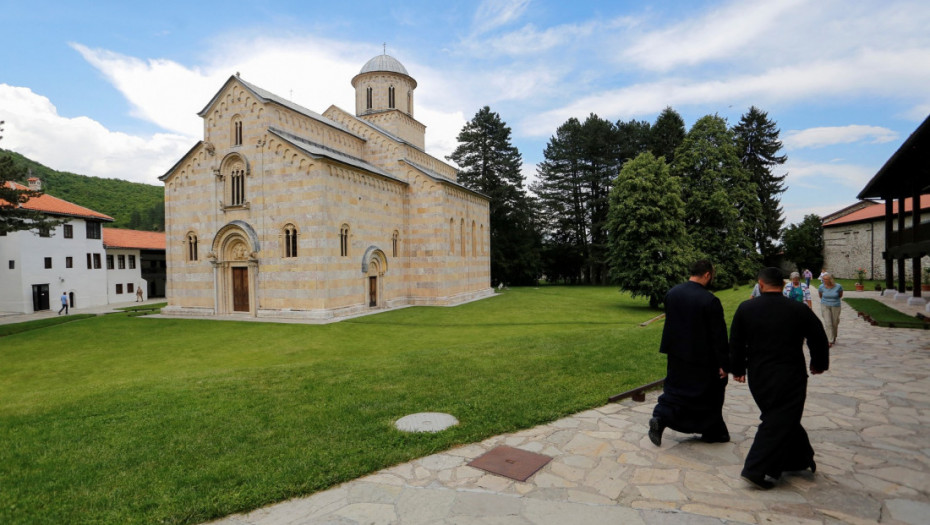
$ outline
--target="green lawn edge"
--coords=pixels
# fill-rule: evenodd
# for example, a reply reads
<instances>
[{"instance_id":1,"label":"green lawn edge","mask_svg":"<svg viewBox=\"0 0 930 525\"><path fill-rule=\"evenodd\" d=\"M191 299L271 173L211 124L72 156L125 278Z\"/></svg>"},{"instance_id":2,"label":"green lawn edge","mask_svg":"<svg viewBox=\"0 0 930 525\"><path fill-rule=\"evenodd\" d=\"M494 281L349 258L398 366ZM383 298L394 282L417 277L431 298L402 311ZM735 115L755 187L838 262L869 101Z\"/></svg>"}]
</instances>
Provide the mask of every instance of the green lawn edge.
<instances>
[{"instance_id":1,"label":"green lawn edge","mask_svg":"<svg viewBox=\"0 0 930 525\"><path fill-rule=\"evenodd\" d=\"M844 298L843 300L861 315L865 317L871 322L883 327L900 328L930 329L930 324L914 317L909 316L874 299L864 298Z\"/></svg>"}]
</instances>

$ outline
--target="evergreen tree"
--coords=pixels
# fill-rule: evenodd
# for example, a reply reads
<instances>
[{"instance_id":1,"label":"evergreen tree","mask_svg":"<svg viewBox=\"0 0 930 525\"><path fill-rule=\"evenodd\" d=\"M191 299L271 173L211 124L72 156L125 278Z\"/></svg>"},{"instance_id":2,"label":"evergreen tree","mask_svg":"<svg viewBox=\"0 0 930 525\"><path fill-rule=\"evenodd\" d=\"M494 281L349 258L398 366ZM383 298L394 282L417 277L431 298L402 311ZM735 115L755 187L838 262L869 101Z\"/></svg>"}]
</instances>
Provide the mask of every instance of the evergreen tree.
<instances>
[{"instance_id":1,"label":"evergreen tree","mask_svg":"<svg viewBox=\"0 0 930 525\"><path fill-rule=\"evenodd\" d=\"M641 153L649 150L651 138L651 124L646 121L637 121L633 119L627 122L618 121L616 122L619 152L618 150L619 159L624 163L636 157Z\"/></svg>"},{"instance_id":2,"label":"evergreen tree","mask_svg":"<svg viewBox=\"0 0 930 525\"><path fill-rule=\"evenodd\" d=\"M773 168L785 163L787 157L777 155L783 144L779 140L779 132L775 123L768 119L768 115L753 106L742 117L739 123L733 128L742 165L748 172L752 181L756 186L761 209L758 223L753 226L753 241L766 266L776 265L780 247L777 241L784 221L782 208L780 206L780 194L784 192L784 182L786 175L773 175Z\"/></svg>"},{"instance_id":3,"label":"evergreen tree","mask_svg":"<svg viewBox=\"0 0 930 525\"><path fill-rule=\"evenodd\" d=\"M670 164L673 163L676 149L680 146L686 134L684 122L682 118L675 110L667 106L657 118L649 133L649 148L656 157L665 157L665 161Z\"/></svg>"},{"instance_id":4,"label":"evergreen tree","mask_svg":"<svg viewBox=\"0 0 930 525\"><path fill-rule=\"evenodd\" d=\"M534 217L534 204L523 188L522 157L516 147L511 144L511 131L496 113L486 106L477 112L473 119L464 126L457 138L459 145L448 158L456 163L461 169L458 176L459 183L490 198L491 275L492 283L521 284L534 284L539 274L539 260L540 238Z\"/></svg>"},{"instance_id":5,"label":"evergreen tree","mask_svg":"<svg viewBox=\"0 0 930 525\"><path fill-rule=\"evenodd\" d=\"M649 297L650 306L657 307L663 300L665 293L686 276L690 250L684 223L685 211L684 204L680 197L679 178L671 176L668 164L646 151L625 164L611 189L609 219L611 275L621 288L635 296Z\"/></svg>"},{"instance_id":6,"label":"evergreen tree","mask_svg":"<svg viewBox=\"0 0 930 525\"><path fill-rule=\"evenodd\" d=\"M752 238L752 226L757 224L760 208L755 187L740 162L733 136L722 117L707 115L696 122L676 151L672 174L681 178L682 196L685 203L685 222L692 245L699 256L709 258L717 268L717 283L724 287L755 275L759 262Z\"/></svg>"},{"instance_id":7,"label":"evergreen tree","mask_svg":"<svg viewBox=\"0 0 930 525\"><path fill-rule=\"evenodd\" d=\"M607 221L611 180L619 169L618 133L615 125L592 114L583 124L573 117L557 129L556 136L552 137L544 153L546 160L537 167L539 181L533 188L540 199L547 221L547 254L558 254L560 265L572 260L579 264L575 269L564 269L570 282L580 279L587 283L607 283L609 276L607 261ZM546 263L548 276L549 268L555 264Z\"/></svg>"},{"instance_id":8,"label":"evergreen tree","mask_svg":"<svg viewBox=\"0 0 930 525\"><path fill-rule=\"evenodd\" d=\"M584 262L589 258L588 226L584 175L581 164L582 140L581 124L576 118L570 118L556 130L555 136L551 137L544 151L545 160L537 166L538 181L531 187L540 200L545 231L545 252L544 271L550 281L563 279L573 284L582 278Z\"/></svg>"},{"instance_id":9,"label":"evergreen tree","mask_svg":"<svg viewBox=\"0 0 930 525\"><path fill-rule=\"evenodd\" d=\"M798 224L789 226L783 231L784 249L785 257L796 265L799 272L804 268L817 269L822 268L824 259L823 254L824 246L822 220L819 216L812 214L804 217L803 221Z\"/></svg>"}]
</instances>

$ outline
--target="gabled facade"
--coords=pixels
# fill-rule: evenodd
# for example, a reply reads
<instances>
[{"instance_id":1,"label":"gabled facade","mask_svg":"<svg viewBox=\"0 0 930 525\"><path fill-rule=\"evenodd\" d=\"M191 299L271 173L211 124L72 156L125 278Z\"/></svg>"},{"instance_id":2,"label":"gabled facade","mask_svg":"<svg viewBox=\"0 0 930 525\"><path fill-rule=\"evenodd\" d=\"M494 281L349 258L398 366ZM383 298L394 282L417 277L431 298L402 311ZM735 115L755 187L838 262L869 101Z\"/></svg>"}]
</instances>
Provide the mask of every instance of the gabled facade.
<instances>
[{"instance_id":1,"label":"gabled facade","mask_svg":"<svg viewBox=\"0 0 930 525\"><path fill-rule=\"evenodd\" d=\"M0 311L23 313L61 308L60 297L63 292L68 296L70 307L96 306L107 304L107 277L104 264L105 252L102 240L102 224L114 220L109 216L45 194L21 204L23 208L39 211L49 215L67 219L65 223L48 232L17 231L0 236ZM37 189L41 187L37 179L30 179L30 188ZM10 181L3 183L23 190L27 187Z\"/></svg>"},{"instance_id":2,"label":"gabled facade","mask_svg":"<svg viewBox=\"0 0 930 525\"><path fill-rule=\"evenodd\" d=\"M368 62L351 82L356 90L356 114L332 106L321 115L232 76L199 114L204 120L204 138L161 178L165 184L167 244L167 307L163 312L172 314L302 318L322 320L409 305L451 305L491 295L489 256L489 199L456 183L456 169L424 151L425 126L413 117L415 81L394 58L382 54Z\"/></svg>"}]
</instances>

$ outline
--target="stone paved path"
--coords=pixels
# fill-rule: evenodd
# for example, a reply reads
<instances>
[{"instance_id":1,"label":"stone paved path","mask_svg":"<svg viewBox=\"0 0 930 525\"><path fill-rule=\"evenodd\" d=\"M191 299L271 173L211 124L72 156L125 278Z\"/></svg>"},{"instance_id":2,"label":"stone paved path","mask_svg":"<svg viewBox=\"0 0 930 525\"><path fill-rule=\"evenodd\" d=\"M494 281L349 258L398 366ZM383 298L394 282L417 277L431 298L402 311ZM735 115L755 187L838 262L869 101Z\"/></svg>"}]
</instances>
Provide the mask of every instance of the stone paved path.
<instances>
[{"instance_id":1,"label":"stone paved path","mask_svg":"<svg viewBox=\"0 0 930 525\"><path fill-rule=\"evenodd\" d=\"M816 452L817 473L786 474L772 491L756 490L738 476L760 415L745 384L729 383L724 411L733 441L725 444L704 444L693 437L666 430L661 448L653 447L645 433L658 392L648 395L645 404L628 401L608 405L528 430L500 436L392 467L326 491L214 522L224 525L343 524L545 525L582 524L750 523L755 524L930 523L930 331L872 327L857 317L854 310L844 306L837 345L832 350L830 372L810 379L804 423ZM554 459L525 482L517 482L466 466L467 462L501 444L549 455Z\"/></svg>"}]
</instances>

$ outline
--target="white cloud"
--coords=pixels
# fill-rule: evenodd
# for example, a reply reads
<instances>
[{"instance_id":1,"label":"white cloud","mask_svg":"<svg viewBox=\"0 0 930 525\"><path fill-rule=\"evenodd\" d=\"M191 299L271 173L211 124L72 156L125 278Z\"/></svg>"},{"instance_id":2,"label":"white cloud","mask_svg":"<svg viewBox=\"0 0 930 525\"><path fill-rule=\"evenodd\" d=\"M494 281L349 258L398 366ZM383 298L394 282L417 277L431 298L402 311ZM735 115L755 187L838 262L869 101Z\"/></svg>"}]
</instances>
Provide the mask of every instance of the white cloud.
<instances>
[{"instance_id":1,"label":"white cloud","mask_svg":"<svg viewBox=\"0 0 930 525\"><path fill-rule=\"evenodd\" d=\"M570 117L582 117L593 111L606 118L626 118L657 113L666 107L698 106L711 113L722 105L746 106L803 100L812 101L839 95L848 96L927 97L925 86L930 82L930 60L926 60L928 49L913 48L894 51L866 51L841 60L812 62L770 69L760 74L743 74L712 80L696 80L685 78L667 78L654 82L637 84L618 89L602 91L576 100L564 106L529 117L522 124L526 134L535 136L546 135Z\"/></svg>"},{"instance_id":2,"label":"white cloud","mask_svg":"<svg viewBox=\"0 0 930 525\"><path fill-rule=\"evenodd\" d=\"M789 174L786 180L787 186L814 189L828 194L831 189L840 186L844 188L859 190L872 178L877 170L859 165L836 162L811 162L797 159L789 160L782 168Z\"/></svg>"},{"instance_id":3,"label":"white cloud","mask_svg":"<svg viewBox=\"0 0 930 525\"><path fill-rule=\"evenodd\" d=\"M898 134L892 130L883 127L860 125L850 125L839 127L818 127L801 130L792 130L787 132L783 140L784 145L786 149L818 148L832 145L858 142L885 143L897 139Z\"/></svg>"},{"instance_id":4,"label":"white cloud","mask_svg":"<svg viewBox=\"0 0 930 525\"><path fill-rule=\"evenodd\" d=\"M193 145L189 137L175 134L157 134L145 137L110 131L98 122L87 117L66 118L59 115L56 108L46 97L33 93L30 89L0 84L0 112L6 121L4 137L0 146L12 150L54 169L107 178L115 178L151 184L160 184L156 177L161 175Z\"/></svg>"},{"instance_id":5,"label":"white cloud","mask_svg":"<svg viewBox=\"0 0 930 525\"><path fill-rule=\"evenodd\" d=\"M473 25L475 33L483 33L508 24L517 19L524 13L529 6L531 0L485 0L477 7L473 20Z\"/></svg>"},{"instance_id":6,"label":"white cloud","mask_svg":"<svg viewBox=\"0 0 930 525\"><path fill-rule=\"evenodd\" d=\"M646 69L664 71L681 65L691 66L711 60L729 58L746 46L754 43L768 34L784 28L785 18L804 0L773 0L766 2L756 2L734 1L722 7L664 29L655 30L641 36L621 54L623 58Z\"/></svg>"}]
</instances>

